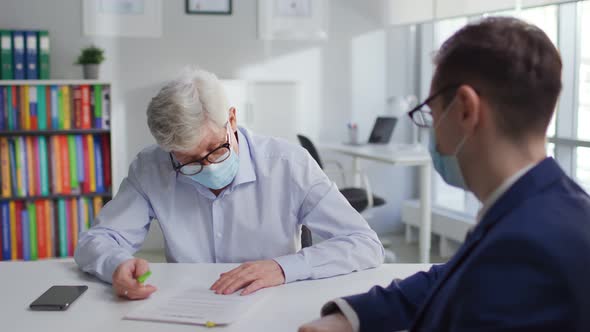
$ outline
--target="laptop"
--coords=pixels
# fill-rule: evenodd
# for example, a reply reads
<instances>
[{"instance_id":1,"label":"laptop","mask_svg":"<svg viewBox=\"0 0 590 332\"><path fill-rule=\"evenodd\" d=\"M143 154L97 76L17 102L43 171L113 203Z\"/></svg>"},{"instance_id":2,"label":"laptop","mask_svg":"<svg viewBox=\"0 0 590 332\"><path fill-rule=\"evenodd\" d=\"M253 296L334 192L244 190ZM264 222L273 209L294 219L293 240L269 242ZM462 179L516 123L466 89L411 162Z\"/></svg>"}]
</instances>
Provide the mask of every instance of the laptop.
<instances>
[{"instance_id":1,"label":"laptop","mask_svg":"<svg viewBox=\"0 0 590 332\"><path fill-rule=\"evenodd\" d=\"M377 117L368 140L368 142L347 143L353 145L378 144L387 144L390 142L395 126L397 122L397 117L390 117L380 116L382 117Z\"/></svg>"}]
</instances>

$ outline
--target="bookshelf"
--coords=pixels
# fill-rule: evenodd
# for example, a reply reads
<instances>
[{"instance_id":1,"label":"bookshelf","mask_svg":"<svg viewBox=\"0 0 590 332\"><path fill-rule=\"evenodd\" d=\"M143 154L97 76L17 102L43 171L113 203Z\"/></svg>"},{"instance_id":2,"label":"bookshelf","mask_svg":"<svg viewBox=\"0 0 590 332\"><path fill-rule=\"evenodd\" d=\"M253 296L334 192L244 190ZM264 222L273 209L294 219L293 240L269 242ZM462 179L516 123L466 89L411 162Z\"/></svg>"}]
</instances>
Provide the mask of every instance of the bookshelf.
<instances>
[{"instance_id":1,"label":"bookshelf","mask_svg":"<svg viewBox=\"0 0 590 332\"><path fill-rule=\"evenodd\" d=\"M112 160L110 119L112 99L110 82L101 80L0 80L0 260L34 260L48 258L73 256L79 233L89 228L102 206L112 198Z\"/></svg>"}]
</instances>

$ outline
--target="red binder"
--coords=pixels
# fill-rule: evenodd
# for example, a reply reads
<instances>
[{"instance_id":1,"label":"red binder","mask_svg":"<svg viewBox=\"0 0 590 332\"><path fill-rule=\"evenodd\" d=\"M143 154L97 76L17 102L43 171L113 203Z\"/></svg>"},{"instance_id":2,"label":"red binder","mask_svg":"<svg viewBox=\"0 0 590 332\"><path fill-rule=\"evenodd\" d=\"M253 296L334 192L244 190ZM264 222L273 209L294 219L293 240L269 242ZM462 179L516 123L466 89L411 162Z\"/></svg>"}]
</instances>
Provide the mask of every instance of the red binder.
<instances>
[{"instance_id":1,"label":"red binder","mask_svg":"<svg viewBox=\"0 0 590 332\"><path fill-rule=\"evenodd\" d=\"M48 258L47 251L47 242L46 244L47 235L46 233L47 231L45 215L45 205L42 200L38 200L35 202L36 210L37 234L38 254L38 258Z\"/></svg>"},{"instance_id":2,"label":"red binder","mask_svg":"<svg viewBox=\"0 0 590 332\"><path fill-rule=\"evenodd\" d=\"M111 187L111 165L110 156L111 158L110 149L110 141L108 135L103 135L101 138L101 142L103 165L104 182L105 190L109 190Z\"/></svg>"},{"instance_id":3,"label":"red binder","mask_svg":"<svg viewBox=\"0 0 590 332\"><path fill-rule=\"evenodd\" d=\"M59 146L61 158L61 163L62 181L62 185L63 193L67 194L71 194L70 172L69 153L69 149L68 145L67 136L63 135L59 137Z\"/></svg>"}]
</instances>

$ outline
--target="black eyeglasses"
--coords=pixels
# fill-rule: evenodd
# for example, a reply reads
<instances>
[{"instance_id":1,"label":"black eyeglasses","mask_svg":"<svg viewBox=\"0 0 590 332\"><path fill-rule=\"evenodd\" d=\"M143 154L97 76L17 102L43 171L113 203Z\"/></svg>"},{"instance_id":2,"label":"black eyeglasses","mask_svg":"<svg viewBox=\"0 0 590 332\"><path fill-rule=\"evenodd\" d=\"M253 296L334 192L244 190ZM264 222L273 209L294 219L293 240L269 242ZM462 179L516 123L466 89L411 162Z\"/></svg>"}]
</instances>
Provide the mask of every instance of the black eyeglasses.
<instances>
[{"instance_id":1,"label":"black eyeglasses","mask_svg":"<svg viewBox=\"0 0 590 332\"><path fill-rule=\"evenodd\" d=\"M462 84L451 84L439 90L426 99L425 101L418 105L408 112L408 115L411 119L413 123L422 128L431 128L433 125L433 119L432 112L428 104L437 97L450 90L459 88Z\"/></svg>"},{"instance_id":2,"label":"black eyeglasses","mask_svg":"<svg viewBox=\"0 0 590 332\"><path fill-rule=\"evenodd\" d=\"M227 141L207 154L206 156L197 160L191 161L187 163L181 164L175 161L172 153L169 153L170 159L173 167L176 172L179 172L184 175L195 175L201 172L204 166L203 163L205 161L209 164L215 164L220 163L228 159L231 154L230 146L230 137L228 133Z\"/></svg>"}]
</instances>

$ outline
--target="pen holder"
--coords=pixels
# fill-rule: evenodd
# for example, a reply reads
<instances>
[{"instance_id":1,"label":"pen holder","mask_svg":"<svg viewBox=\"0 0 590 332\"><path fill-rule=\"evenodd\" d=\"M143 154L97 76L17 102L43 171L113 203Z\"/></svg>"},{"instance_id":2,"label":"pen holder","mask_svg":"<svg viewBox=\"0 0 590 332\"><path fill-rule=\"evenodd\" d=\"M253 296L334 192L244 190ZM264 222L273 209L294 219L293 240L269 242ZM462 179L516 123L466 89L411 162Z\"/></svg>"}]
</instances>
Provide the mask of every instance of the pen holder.
<instances>
[{"instance_id":1,"label":"pen holder","mask_svg":"<svg viewBox=\"0 0 590 332\"><path fill-rule=\"evenodd\" d=\"M356 125L348 128L348 132L349 142L351 144L358 144L358 133Z\"/></svg>"}]
</instances>

